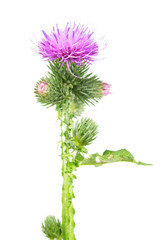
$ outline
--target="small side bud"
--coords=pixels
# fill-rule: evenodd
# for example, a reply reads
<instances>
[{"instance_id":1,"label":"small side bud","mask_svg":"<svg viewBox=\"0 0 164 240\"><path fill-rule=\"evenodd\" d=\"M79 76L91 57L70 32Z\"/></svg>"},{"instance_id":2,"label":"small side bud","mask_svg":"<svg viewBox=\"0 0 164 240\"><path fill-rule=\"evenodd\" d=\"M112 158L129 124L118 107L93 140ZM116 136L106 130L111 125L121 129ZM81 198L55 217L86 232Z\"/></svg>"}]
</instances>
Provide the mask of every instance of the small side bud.
<instances>
[{"instance_id":1,"label":"small side bud","mask_svg":"<svg viewBox=\"0 0 164 240\"><path fill-rule=\"evenodd\" d=\"M103 96L106 96L111 93L110 90L111 84L105 83L104 81L103 86L103 90L102 88L103 92Z\"/></svg>"},{"instance_id":2,"label":"small side bud","mask_svg":"<svg viewBox=\"0 0 164 240\"><path fill-rule=\"evenodd\" d=\"M49 87L47 83L45 82L40 82L38 85L36 90L38 94L43 95L48 93L49 89Z\"/></svg>"},{"instance_id":3,"label":"small side bud","mask_svg":"<svg viewBox=\"0 0 164 240\"><path fill-rule=\"evenodd\" d=\"M84 104L82 103L77 99L75 101L71 102L70 101L70 106L69 110L70 112L74 117L79 116L81 115L84 110Z\"/></svg>"},{"instance_id":4,"label":"small side bud","mask_svg":"<svg viewBox=\"0 0 164 240\"><path fill-rule=\"evenodd\" d=\"M53 216L47 216L44 222L43 224L42 222L42 232L47 236L45 237L49 238L50 240L59 239L57 240L62 239L62 228L61 224L59 220L55 220L57 219Z\"/></svg>"},{"instance_id":5,"label":"small side bud","mask_svg":"<svg viewBox=\"0 0 164 240\"><path fill-rule=\"evenodd\" d=\"M74 139L78 147L79 146L85 146L91 144L96 137L98 133L98 126L92 119L88 118L82 118L81 120L77 121L75 125L72 130L73 136Z\"/></svg>"}]
</instances>

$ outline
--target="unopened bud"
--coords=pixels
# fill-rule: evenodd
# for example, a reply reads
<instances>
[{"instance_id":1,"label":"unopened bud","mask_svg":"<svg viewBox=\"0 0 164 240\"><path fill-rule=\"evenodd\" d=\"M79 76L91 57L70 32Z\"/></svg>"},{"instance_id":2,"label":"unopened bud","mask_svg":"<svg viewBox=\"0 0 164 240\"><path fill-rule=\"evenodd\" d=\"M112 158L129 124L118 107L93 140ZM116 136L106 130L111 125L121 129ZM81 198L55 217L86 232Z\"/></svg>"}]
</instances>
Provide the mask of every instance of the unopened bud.
<instances>
[{"instance_id":1,"label":"unopened bud","mask_svg":"<svg viewBox=\"0 0 164 240\"><path fill-rule=\"evenodd\" d=\"M41 95L43 95L47 93L48 93L49 89L49 87L47 83L46 82L42 82L38 84L37 89L36 91Z\"/></svg>"},{"instance_id":2,"label":"unopened bud","mask_svg":"<svg viewBox=\"0 0 164 240\"><path fill-rule=\"evenodd\" d=\"M103 96L106 96L111 93L110 90L111 84L105 83L103 83L103 90L102 88L103 92Z\"/></svg>"}]
</instances>

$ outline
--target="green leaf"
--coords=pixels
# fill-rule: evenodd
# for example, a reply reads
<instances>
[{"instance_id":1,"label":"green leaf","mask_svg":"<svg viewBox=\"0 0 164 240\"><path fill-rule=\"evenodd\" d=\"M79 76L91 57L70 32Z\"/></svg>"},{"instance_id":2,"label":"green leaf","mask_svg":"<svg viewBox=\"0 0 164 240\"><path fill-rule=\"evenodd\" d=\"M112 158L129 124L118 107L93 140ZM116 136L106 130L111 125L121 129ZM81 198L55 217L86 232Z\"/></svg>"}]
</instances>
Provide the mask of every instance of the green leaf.
<instances>
[{"instance_id":1,"label":"green leaf","mask_svg":"<svg viewBox=\"0 0 164 240\"><path fill-rule=\"evenodd\" d=\"M112 151L108 150L104 151L103 155L101 155L98 153L92 154L87 158L86 158L79 164L82 165L89 165L100 166L104 164L116 162L128 162L135 163L139 165L151 165L153 164L149 164L141 162L136 162L133 156L130 152L125 149L123 149L116 151Z\"/></svg>"}]
</instances>

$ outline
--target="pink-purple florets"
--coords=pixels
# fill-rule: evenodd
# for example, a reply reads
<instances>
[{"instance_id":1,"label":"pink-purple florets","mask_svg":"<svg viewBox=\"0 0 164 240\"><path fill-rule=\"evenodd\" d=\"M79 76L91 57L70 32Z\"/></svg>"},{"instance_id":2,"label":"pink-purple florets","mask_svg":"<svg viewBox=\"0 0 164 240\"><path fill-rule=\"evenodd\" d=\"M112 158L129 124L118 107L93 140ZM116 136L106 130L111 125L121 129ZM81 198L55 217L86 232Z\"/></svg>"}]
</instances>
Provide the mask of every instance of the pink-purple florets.
<instances>
[{"instance_id":1,"label":"pink-purple florets","mask_svg":"<svg viewBox=\"0 0 164 240\"><path fill-rule=\"evenodd\" d=\"M66 63L69 70L70 70L70 65L71 63L75 63L79 65L87 63L88 64L94 61L98 53L98 47L97 43L93 40L92 36L93 32L89 32L87 27L86 29L82 26L74 24L73 27L71 24L67 24L64 30L59 30L58 26L55 27L49 35L44 31L42 31L44 35L42 39L38 44L38 52L41 56L42 54L43 59L51 61L59 59L62 64Z\"/></svg>"},{"instance_id":2,"label":"pink-purple florets","mask_svg":"<svg viewBox=\"0 0 164 240\"><path fill-rule=\"evenodd\" d=\"M47 83L45 82L40 82L37 87L36 93L37 92L39 93L37 94L43 95L48 93L49 89L49 87Z\"/></svg>"},{"instance_id":3,"label":"pink-purple florets","mask_svg":"<svg viewBox=\"0 0 164 240\"><path fill-rule=\"evenodd\" d=\"M103 96L106 96L111 93L110 90L111 84L105 83L104 81L103 86L103 90L102 88L103 92Z\"/></svg>"}]
</instances>

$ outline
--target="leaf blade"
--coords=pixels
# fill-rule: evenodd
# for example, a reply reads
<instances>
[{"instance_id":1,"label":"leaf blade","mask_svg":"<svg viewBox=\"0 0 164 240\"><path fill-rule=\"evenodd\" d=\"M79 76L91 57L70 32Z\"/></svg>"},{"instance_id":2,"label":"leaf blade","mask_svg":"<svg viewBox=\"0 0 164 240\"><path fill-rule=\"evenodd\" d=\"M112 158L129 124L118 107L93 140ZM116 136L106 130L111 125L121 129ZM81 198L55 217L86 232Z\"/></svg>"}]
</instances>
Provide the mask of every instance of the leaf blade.
<instances>
[{"instance_id":1,"label":"leaf blade","mask_svg":"<svg viewBox=\"0 0 164 240\"><path fill-rule=\"evenodd\" d=\"M104 151L103 155L101 155L98 153L92 154L87 158L86 158L79 164L82 165L93 165L97 167L102 165L104 164L118 162L129 162L134 163L138 165L153 165L151 164L144 163L142 162L138 162L136 161L131 153L125 149L120 149L122 150L114 151L108 150Z\"/></svg>"}]
</instances>

